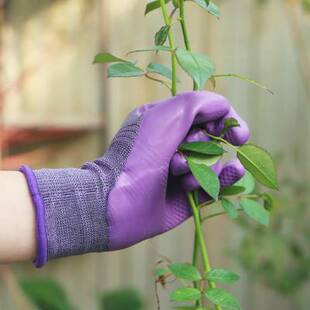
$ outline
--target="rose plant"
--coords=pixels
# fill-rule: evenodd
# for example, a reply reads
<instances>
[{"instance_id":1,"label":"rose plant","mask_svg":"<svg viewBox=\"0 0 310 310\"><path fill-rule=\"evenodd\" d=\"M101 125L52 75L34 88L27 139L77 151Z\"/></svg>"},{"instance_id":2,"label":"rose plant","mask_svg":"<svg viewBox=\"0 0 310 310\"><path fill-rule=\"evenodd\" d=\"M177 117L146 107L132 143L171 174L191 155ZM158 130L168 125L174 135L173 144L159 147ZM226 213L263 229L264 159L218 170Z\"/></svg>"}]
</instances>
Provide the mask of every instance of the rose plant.
<instances>
[{"instance_id":1,"label":"rose plant","mask_svg":"<svg viewBox=\"0 0 310 310\"><path fill-rule=\"evenodd\" d=\"M155 269L156 283L165 284L177 279L182 286L171 292L170 299L174 302L177 309L193 309L200 310L213 308L217 310L226 309L241 309L238 300L223 288L218 288L216 283L234 283L240 278L236 273L220 268L212 268L210 262L203 232L202 225L210 218L224 214L233 220L238 217L238 213L242 212L255 221L267 227L270 213L274 201L269 193L261 193L256 191L255 181L268 188L273 189L278 189L277 175L274 161L267 151L254 144L248 144L238 147L231 144L224 138L230 129L240 125L235 118L227 118L224 123L222 130L217 134L206 132L211 141L203 142L184 143L176 150L186 157L190 170L206 194L206 200L201 202L198 191L187 193L189 203L191 207L195 225L195 235L193 249L193 263L173 263L168 260L159 262ZM272 93L268 88L249 78L236 74L221 74L215 73L215 67L211 59L206 55L193 52L188 34L185 13L185 4L190 3L197 5L216 18L220 18L220 10L214 3L208 0L157 0L146 3L145 15L157 10L161 11L164 23L159 28L154 37L154 46L130 51L127 55L144 52L166 53L171 59L170 68L160 63L150 63L146 68L142 68L130 60L107 53L101 53L95 56L94 63L110 63L108 70L108 77L144 77L162 84L170 91L173 97L177 94L177 84L179 80L177 73L178 65L193 81L193 90L201 90L205 88L208 80L215 87L217 78L232 77L247 81ZM236 184L221 189L218 176L210 168L226 154L226 149L233 151L247 171L246 175ZM174 29L177 25L181 27L185 47L179 47L175 45ZM203 267L200 271L197 265L198 254L202 256ZM209 214L203 215L205 209Z\"/></svg>"}]
</instances>

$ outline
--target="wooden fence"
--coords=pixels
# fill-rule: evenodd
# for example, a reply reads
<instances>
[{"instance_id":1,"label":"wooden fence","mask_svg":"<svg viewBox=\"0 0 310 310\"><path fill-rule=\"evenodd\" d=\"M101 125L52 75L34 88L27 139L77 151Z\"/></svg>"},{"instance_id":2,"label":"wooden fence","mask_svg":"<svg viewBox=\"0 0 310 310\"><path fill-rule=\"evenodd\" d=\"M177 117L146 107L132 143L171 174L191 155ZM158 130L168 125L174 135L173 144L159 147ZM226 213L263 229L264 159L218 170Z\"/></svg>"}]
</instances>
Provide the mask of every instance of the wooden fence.
<instances>
[{"instance_id":1,"label":"wooden fence","mask_svg":"<svg viewBox=\"0 0 310 310\"><path fill-rule=\"evenodd\" d=\"M27 1L27 7L11 6L10 16L17 18L2 34L11 44L1 45L11 61L7 66L6 74L21 73L26 60L30 62L40 60L32 76L16 91L6 98L3 114L4 126L50 125L55 126L91 127L104 119L107 123L107 137L111 138L129 111L140 104L169 96L166 90L150 81L136 78L128 80L104 80L104 68L90 66L93 55L103 49L110 51L121 56L130 49L153 45L152 34L156 32L162 22L158 12L143 18L145 2L140 0L122 1L109 0L95 1L69 0L38 8L38 1ZM310 135L310 77L310 16L303 12L296 1L272 0L267 1L243 0L218 0L222 17L218 20L200 10L190 2L189 25L194 49L210 55L215 61L218 73L237 73L251 77L269 86L275 92L274 96L241 81L232 79L218 80L216 91L228 97L239 112L249 122L252 132L252 140L281 156L281 176L297 175L306 180L310 175L310 162L304 159L310 157L310 144L307 140ZM135 286L148 300L148 309L155 309L154 284L151 271L160 253L178 261L190 261L193 235L193 225L191 219L183 225L164 235L142 243L126 250L113 253L93 254L50 262L43 270L36 270L28 264L19 264L12 267L16 275L51 276L63 283L73 302L80 309L95 309L97 293L122 286ZM210 220L205 229L213 266L239 269L233 259L224 253L224 249L238 243L243 233L225 218ZM244 309L257 310L278 308L284 310L297 309L289 298L280 297L268 289L250 281L241 270L243 277L233 292L240 298ZM60 147L58 155L54 159L41 164L56 166L77 165L100 154L102 144L108 143L95 133ZM8 288L3 283L0 287L0 309L21 309ZM143 64L160 59L168 65L169 59L165 55L143 54L132 57ZM162 309L169 309L169 298L167 292L161 292ZM53 41L52 35L59 44L44 52L45 40ZM180 91L191 88L191 82L187 80L180 85ZM21 23L17 21L32 10L36 13ZM304 307L297 310L306 309L308 302L304 301Z\"/></svg>"}]
</instances>

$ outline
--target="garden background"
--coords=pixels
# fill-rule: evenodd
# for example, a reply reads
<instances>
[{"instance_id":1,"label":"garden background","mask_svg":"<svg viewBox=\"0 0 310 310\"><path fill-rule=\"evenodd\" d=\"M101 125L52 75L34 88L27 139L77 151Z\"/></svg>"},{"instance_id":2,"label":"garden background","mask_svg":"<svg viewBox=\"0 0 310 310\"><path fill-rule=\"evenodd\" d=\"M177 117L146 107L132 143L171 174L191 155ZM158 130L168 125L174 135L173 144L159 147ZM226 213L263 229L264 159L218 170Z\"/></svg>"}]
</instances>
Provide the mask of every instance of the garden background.
<instances>
[{"instance_id":1,"label":"garden background","mask_svg":"<svg viewBox=\"0 0 310 310\"><path fill-rule=\"evenodd\" d=\"M274 91L274 96L252 85L233 78L218 80L215 90L227 96L238 111L250 124L253 141L271 151L277 158L282 191L278 194L272 227L267 233L257 227L249 228L247 223L236 224L223 217L210 220L205 228L213 267L222 266L241 272L241 280L232 291L241 301L242 309L259 310L264 309L301 310L308 309L310 261L309 192L310 160L310 2L294 0L222 0L214 2L222 9L220 21L189 3L188 17L193 49L210 55L217 67L216 73L236 73L248 76L263 83ZM0 0L0 149L2 169L17 169L23 162L35 167L57 167L78 166L87 160L96 158L102 153L126 116L133 108L144 103L169 96L166 89L142 78L107 80L105 67L92 64L94 55L104 50L122 56L130 49L153 45L152 36L162 23L160 13L154 12L144 17L145 1L95 0ZM0 266L0 309L34 309L20 287L22 279L47 278L56 280L64 289L71 303L78 309L98 309L98 296L123 287L130 287L137 290L144 302L144 309L155 309L154 279L152 273L154 265L162 254L176 261L190 261L193 236L193 224L190 219L182 226L166 234L119 252L87 255L53 261L38 271L29 263ZM160 57L164 63L169 64L169 57L150 54L138 55L141 63L146 64ZM161 309L169 309L169 295L160 288ZM191 88L191 81L186 79L179 87L185 90Z\"/></svg>"}]
</instances>

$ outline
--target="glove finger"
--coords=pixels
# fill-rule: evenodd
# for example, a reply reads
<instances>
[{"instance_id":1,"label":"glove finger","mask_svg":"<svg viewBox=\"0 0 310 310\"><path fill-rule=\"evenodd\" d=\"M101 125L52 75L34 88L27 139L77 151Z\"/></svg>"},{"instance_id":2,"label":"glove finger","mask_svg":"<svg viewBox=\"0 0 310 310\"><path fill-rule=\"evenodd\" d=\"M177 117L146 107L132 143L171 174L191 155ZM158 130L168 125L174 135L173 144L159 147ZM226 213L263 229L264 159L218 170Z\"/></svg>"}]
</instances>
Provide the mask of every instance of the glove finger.
<instances>
[{"instance_id":1,"label":"glove finger","mask_svg":"<svg viewBox=\"0 0 310 310\"><path fill-rule=\"evenodd\" d=\"M202 91L196 91L180 94L171 98L157 102L147 110L141 114L144 116L139 120L139 142L134 145L139 145L138 150L145 154L144 148L154 154L155 160L151 163L158 166L158 163L172 158L181 142L185 139L195 122L200 122L204 127L206 122L215 120L222 117L228 113L230 108L228 101L224 97L214 93ZM138 112L135 116L141 116Z\"/></svg>"},{"instance_id":2,"label":"glove finger","mask_svg":"<svg viewBox=\"0 0 310 310\"><path fill-rule=\"evenodd\" d=\"M245 173L245 169L242 165L238 159L235 159L230 161L225 164L224 165L219 175L219 176L221 187L231 186L243 177Z\"/></svg>"},{"instance_id":3,"label":"glove finger","mask_svg":"<svg viewBox=\"0 0 310 310\"><path fill-rule=\"evenodd\" d=\"M249 128L247 124L238 114L231 106L231 108L229 112L224 118L224 119L231 118L235 118L238 122L240 126L241 127L234 127L229 130L225 135L225 139L237 146L245 144L249 139L250 137L250 133Z\"/></svg>"},{"instance_id":4,"label":"glove finger","mask_svg":"<svg viewBox=\"0 0 310 310\"><path fill-rule=\"evenodd\" d=\"M237 114L235 110L231 107L229 111L222 119L208 123L206 126L207 131L212 134L216 136L220 135L224 128L224 123L225 119L232 118L236 119L240 125L240 127L234 127L229 130L225 135L225 139L229 141L231 143L238 146L243 144L247 142L250 136L250 132L247 123Z\"/></svg>"},{"instance_id":5,"label":"glove finger","mask_svg":"<svg viewBox=\"0 0 310 310\"><path fill-rule=\"evenodd\" d=\"M243 167L238 159L233 159L235 160L230 161L223 165L220 161L211 167L214 172L219 176L221 187L231 186L243 177L245 173L245 168ZM196 190L200 188L200 186L195 177L191 173L187 173L182 179L182 186L184 190L189 191Z\"/></svg>"},{"instance_id":6,"label":"glove finger","mask_svg":"<svg viewBox=\"0 0 310 310\"><path fill-rule=\"evenodd\" d=\"M210 140L210 139L206 134L204 130L200 129L195 129L191 130L184 140L184 142L188 143L197 142L206 142Z\"/></svg>"},{"instance_id":7,"label":"glove finger","mask_svg":"<svg viewBox=\"0 0 310 310\"><path fill-rule=\"evenodd\" d=\"M231 186L244 176L245 170L241 163L237 159L228 162L224 164L219 175L219 176L221 187ZM198 193L198 197L199 203L203 203L207 201L212 200L212 198L200 188Z\"/></svg>"},{"instance_id":8,"label":"glove finger","mask_svg":"<svg viewBox=\"0 0 310 310\"><path fill-rule=\"evenodd\" d=\"M196 104L198 111L193 123L194 125L208 123L206 122L214 121L223 117L228 113L231 105L227 99L223 96L216 93L210 92L195 92L201 96L203 95L208 97L204 100L197 101L198 104Z\"/></svg>"},{"instance_id":9,"label":"glove finger","mask_svg":"<svg viewBox=\"0 0 310 310\"><path fill-rule=\"evenodd\" d=\"M183 175L188 173L189 172L189 168L186 160L184 156L178 152L176 152L172 158L171 162L170 163L170 171L172 175L177 176Z\"/></svg>"},{"instance_id":10,"label":"glove finger","mask_svg":"<svg viewBox=\"0 0 310 310\"><path fill-rule=\"evenodd\" d=\"M200 188L200 185L192 173L189 173L184 176L183 176L181 181L182 187L185 191L191 191L196 190ZM221 173L223 167L221 162L219 161L210 168L218 175Z\"/></svg>"}]
</instances>

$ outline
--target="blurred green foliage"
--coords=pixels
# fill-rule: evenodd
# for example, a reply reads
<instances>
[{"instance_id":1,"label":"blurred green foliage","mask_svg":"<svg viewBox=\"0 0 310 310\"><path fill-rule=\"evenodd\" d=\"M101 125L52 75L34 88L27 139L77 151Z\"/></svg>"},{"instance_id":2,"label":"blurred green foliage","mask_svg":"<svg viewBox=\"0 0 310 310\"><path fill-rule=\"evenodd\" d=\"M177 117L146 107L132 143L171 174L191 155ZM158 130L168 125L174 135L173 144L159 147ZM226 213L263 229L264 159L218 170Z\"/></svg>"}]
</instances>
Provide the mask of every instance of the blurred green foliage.
<instances>
[{"instance_id":1,"label":"blurred green foliage","mask_svg":"<svg viewBox=\"0 0 310 310\"><path fill-rule=\"evenodd\" d=\"M121 289L113 291L109 293L103 294L100 298L100 309L105 310L142 310L143 308L143 303L142 299L140 295L135 289L129 288L123 288L125 289Z\"/></svg>"},{"instance_id":2,"label":"blurred green foliage","mask_svg":"<svg viewBox=\"0 0 310 310\"><path fill-rule=\"evenodd\" d=\"M301 0L301 2L300 3L305 11L310 12L310 0ZM268 2L268 0L255 0L258 2L256 3L263 4L264 4ZM283 0L286 1L288 0Z\"/></svg>"},{"instance_id":3,"label":"blurred green foliage","mask_svg":"<svg viewBox=\"0 0 310 310\"><path fill-rule=\"evenodd\" d=\"M52 310L68 310L74 308L70 304L66 295L62 287L55 281L51 279L24 279L19 283L22 289L26 296L29 300L37 309Z\"/></svg>"},{"instance_id":4,"label":"blurred green foliage","mask_svg":"<svg viewBox=\"0 0 310 310\"><path fill-rule=\"evenodd\" d=\"M265 229L260 226L253 226L246 218L242 217L239 221L240 226L244 229L244 236L235 254L242 267L255 279L275 290L279 293L285 295L289 294L294 295L310 278L310 227L309 223L310 209L309 205L310 197L309 184L304 184L304 182L296 182L291 180L284 182L281 186L281 192L276 195L275 204L269 230Z\"/></svg>"},{"instance_id":5,"label":"blurred green foliage","mask_svg":"<svg viewBox=\"0 0 310 310\"><path fill-rule=\"evenodd\" d=\"M304 0L302 1L303 7L306 11L310 11L310 0Z\"/></svg>"},{"instance_id":6,"label":"blurred green foliage","mask_svg":"<svg viewBox=\"0 0 310 310\"><path fill-rule=\"evenodd\" d=\"M27 279L24 279L19 282L23 292L35 309L46 310L71 310L76 308L71 305L67 296L64 290L60 284L54 280L49 278L31 278ZM98 309L107 310L143 310L143 300L139 293L134 288L122 288L106 293L100 294Z\"/></svg>"}]
</instances>

